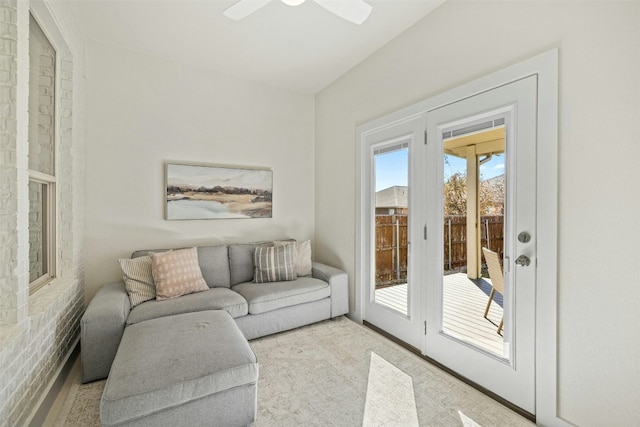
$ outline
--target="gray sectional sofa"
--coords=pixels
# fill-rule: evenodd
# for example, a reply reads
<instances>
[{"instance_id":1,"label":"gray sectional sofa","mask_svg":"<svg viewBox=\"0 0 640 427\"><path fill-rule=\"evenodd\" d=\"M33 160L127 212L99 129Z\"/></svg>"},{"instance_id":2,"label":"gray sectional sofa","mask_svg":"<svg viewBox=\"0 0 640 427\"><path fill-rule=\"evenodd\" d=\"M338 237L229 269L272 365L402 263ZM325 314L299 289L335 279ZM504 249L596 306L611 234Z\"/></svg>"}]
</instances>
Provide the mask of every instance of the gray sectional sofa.
<instances>
[{"instance_id":1,"label":"gray sectional sofa","mask_svg":"<svg viewBox=\"0 0 640 427\"><path fill-rule=\"evenodd\" d=\"M150 320L190 313L213 310L223 310L228 313L247 340L283 331L343 315L349 311L347 273L332 267L314 262L311 277L299 277L295 280L269 283L253 283L254 267L253 254L259 243L249 244L234 244L197 247L198 261L203 277L210 289L164 301L150 300L132 308L123 282L104 285L96 294L87 308L81 322L81 361L83 382L98 380L108 376L126 328ZM142 256L154 251L134 251L132 258Z\"/></svg>"}]
</instances>

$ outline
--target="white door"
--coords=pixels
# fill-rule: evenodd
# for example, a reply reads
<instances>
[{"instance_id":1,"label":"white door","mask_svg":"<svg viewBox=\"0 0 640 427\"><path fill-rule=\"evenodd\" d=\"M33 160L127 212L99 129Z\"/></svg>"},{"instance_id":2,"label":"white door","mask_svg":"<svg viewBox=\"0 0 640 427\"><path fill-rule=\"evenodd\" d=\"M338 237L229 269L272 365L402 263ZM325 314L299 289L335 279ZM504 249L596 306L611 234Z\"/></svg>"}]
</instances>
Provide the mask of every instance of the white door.
<instances>
[{"instance_id":1,"label":"white door","mask_svg":"<svg viewBox=\"0 0 640 427\"><path fill-rule=\"evenodd\" d=\"M361 196L363 232L360 238L362 247L367 249L363 255L365 268L362 273L363 295L363 320L395 336L416 348L420 348L423 338L422 290L419 286L417 267L413 261L412 235L422 227L418 216L412 214L414 201L417 195L412 176L419 172L419 163L414 151L424 145L425 114L422 113L362 135L362 146L364 163Z\"/></svg>"},{"instance_id":2,"label":"white door","mask_svg":"<svg viewBox=\"0 0 640 427\"><path fill-rule=\"evenodd\" d=\"M537 76L531 76L428 112L426 118L428 139L426 161L426 213L427 239L421 244L424 270L426 334L423 353L528 412L535 414L535 324L536 268L536 109ZM451 176L457 173L451 165L467 164L457 178L466 181L466 234L457 240L466 240L467 250L466 265L457 269L451 265L452 240L450 223L447 231L443 193L445 182L450 186ZM473 202L491 183L483 182L482 168L496 156L501 157L504 170L504 204L501 209L493 206L484 210L502 211L504 220L502 243L496 243L486 232L491 226L479 210L480 202ZM483 314L493 278L482 278L480 247L490 244L502 256L504 274L503 296L496 295L486 319ZM492 133L505 135L501 147L497 137L486 137ZM500 332L498 327L502 317L504 326Z\"/></svg>"}]
</instances>

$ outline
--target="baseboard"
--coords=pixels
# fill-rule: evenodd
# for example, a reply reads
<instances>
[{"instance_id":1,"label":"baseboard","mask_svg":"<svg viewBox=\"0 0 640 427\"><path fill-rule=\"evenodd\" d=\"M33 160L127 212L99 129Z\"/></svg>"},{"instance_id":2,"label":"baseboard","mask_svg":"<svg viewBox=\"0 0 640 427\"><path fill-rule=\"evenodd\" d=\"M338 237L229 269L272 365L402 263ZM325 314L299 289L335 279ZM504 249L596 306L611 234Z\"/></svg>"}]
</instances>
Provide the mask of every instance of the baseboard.
<instances>
[{"instance_id":1,"label":"baseboard","mask_svg":"<svg viewBox=\"0 0 640 427\"><path fill-rule=\"evenodd\" d=\"M80 345L78 337L66 355L64 361L48 385L45 392L38 402L35 408L31 414L26 424L30 427L38 427L44 425L48 415L51 410L63 387L76 360L80 353Z\"/></svg>"}]
</instances>

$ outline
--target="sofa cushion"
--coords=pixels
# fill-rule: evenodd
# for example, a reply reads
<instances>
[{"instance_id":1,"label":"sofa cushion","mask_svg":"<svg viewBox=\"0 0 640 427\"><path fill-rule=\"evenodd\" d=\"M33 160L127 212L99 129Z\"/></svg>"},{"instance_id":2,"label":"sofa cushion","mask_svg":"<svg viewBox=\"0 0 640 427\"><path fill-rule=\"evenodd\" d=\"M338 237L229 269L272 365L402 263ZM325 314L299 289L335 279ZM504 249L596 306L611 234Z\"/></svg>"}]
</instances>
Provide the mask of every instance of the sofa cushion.
<instances>
[{"instance_id":1,"label":"sofa cushion","mask_svg":"<svg viewBox=\"0 0 640 427\"><path fill-rule=\"evenodd\" d=\"M318 300L329 297L332 292L328 283L321 280L310 277L302 277L292 281L261 283L246 282L236 285L232 289L244 297L248 303L249 314L258 314L286 307Z\"/></svg>"},{"instance_id":2,"label":"sofa cushion","mask_svg":"<svg viewBox=\"0 0 640 427\"><path fill-rule=\"evenodd\" d=\"M223 287L230 288L230 283L229 260L227 245L217 245L215 246L202 246L197 248L199 263L203 276L209 287Z\"/></svg>"},{"instance_id":3,"label":"sofa cushion","mask_svg":"<svg viewBox=\"0 0 640 427\"><path fill-rule=\"evenodd\" d=\"M151 319L191 312L210 310L225 310L234 318L243 316L248 314L248 305L245 299L237 293L227 288L214 288L201 292L163 301L152 300L141 304L132 309L127 319L127 325L134 324Z\"/></svg>"},{"instance_id":4,"label":"sofa cushion","mask_svg":"<svg viewBox=\"0 0 640 427\"><path fill-rule=\"evenodd\" d=\"M230 287L229 258L227 247L226 245L215 245L211 246L201 246L197 247L199 263L203 277L209 287ZM153 252L165 252L169 249L161 249L159 250L139 250L132 253L131 258L135 258L148 255Z\"/></svg>"},{"instance_id":5,"label":"sofa cushion","mask_svg":"<svg viewBox=\"0 0 640 427\"><path fill-rule=\"evenodd\" d=\"M229 258L230 280L232 286L242 283L252 281L254 274L254 252L258 244L230 244L228 247Z\"/></svg>"},{"instance_id":6,"label":"sofa cushion","mask_svg":"<svg viewBox=\"0 0 640 427\"><path fill-rule=\"evenodd\" d=\"M123 279L130 301L131 307L135 307L143 302L156 298L156 290L152 274L152 265L150 256L146 256L133 259L118 259L123 273Z\"/></svg>"},{"instance_id":7,"label":"sofa cushion","mask_svg":"<svg viewBox=\"0 0 640 427\"><path fill-rule=\"evenodd\" d=\"M103 393L100 406L101 420L104 425L131 425L135 423L144 424L145 417L229 390L256 383L258 379L258 367L256 358L248 343L230 316L223 311L205 311L151 320L133 325L126 328ZM255 400L249 400L250 405L255 408ZM215 424L215 420L208 420L209 425Z\"/></svg>"},{"instance_id":8,"label":"sofa cushion","mask_svg":"<svg viewBox=\"0 0 640 427\"><path fill-rule=\"evenodd\" d=\"M258 283L295 280L297 276L295 272L295 257L296 251L295 244L266 247L259 246L255 248L254 257L254 275L253 282Z\"/></svg>"},{"instance_id":9,"label":"sofa cushion","mask_svg":"<svg viewBox=\"0 0 640 427\"><path fill-rule=\"evenodd\" d=\"M156 298L158 301L174 298L193 293L204 291L209 289L203 277L199 264L197 253L197 248L192 248L176 250L159 253L150 253L152 264L152 272L156 288Z\"/></svg>"}]
</instances>

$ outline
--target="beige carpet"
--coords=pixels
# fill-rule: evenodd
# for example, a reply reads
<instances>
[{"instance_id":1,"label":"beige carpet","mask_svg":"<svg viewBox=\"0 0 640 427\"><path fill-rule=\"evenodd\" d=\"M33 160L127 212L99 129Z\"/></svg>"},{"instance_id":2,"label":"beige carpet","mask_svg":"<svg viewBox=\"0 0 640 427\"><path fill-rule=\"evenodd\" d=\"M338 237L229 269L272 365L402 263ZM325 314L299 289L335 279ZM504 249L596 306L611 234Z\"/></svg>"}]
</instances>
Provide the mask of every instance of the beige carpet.
<instances>
[{"instance_id":1,"label":"beige carpet","mask_svg":"<svg viewBox=\"0 0 640 427\"><path fill-rule=\"evenodd\" d=\"M529 426L533 424L474 389L434 367L415 355L372 331L345 318L341 318L251 341L251 345L259 361L258 416L255 426L470 426ZM81 385L78 372L56 422L56 426L80 427L99 426L99 403L104 381Z\"/></svg>"}]
</instances>

